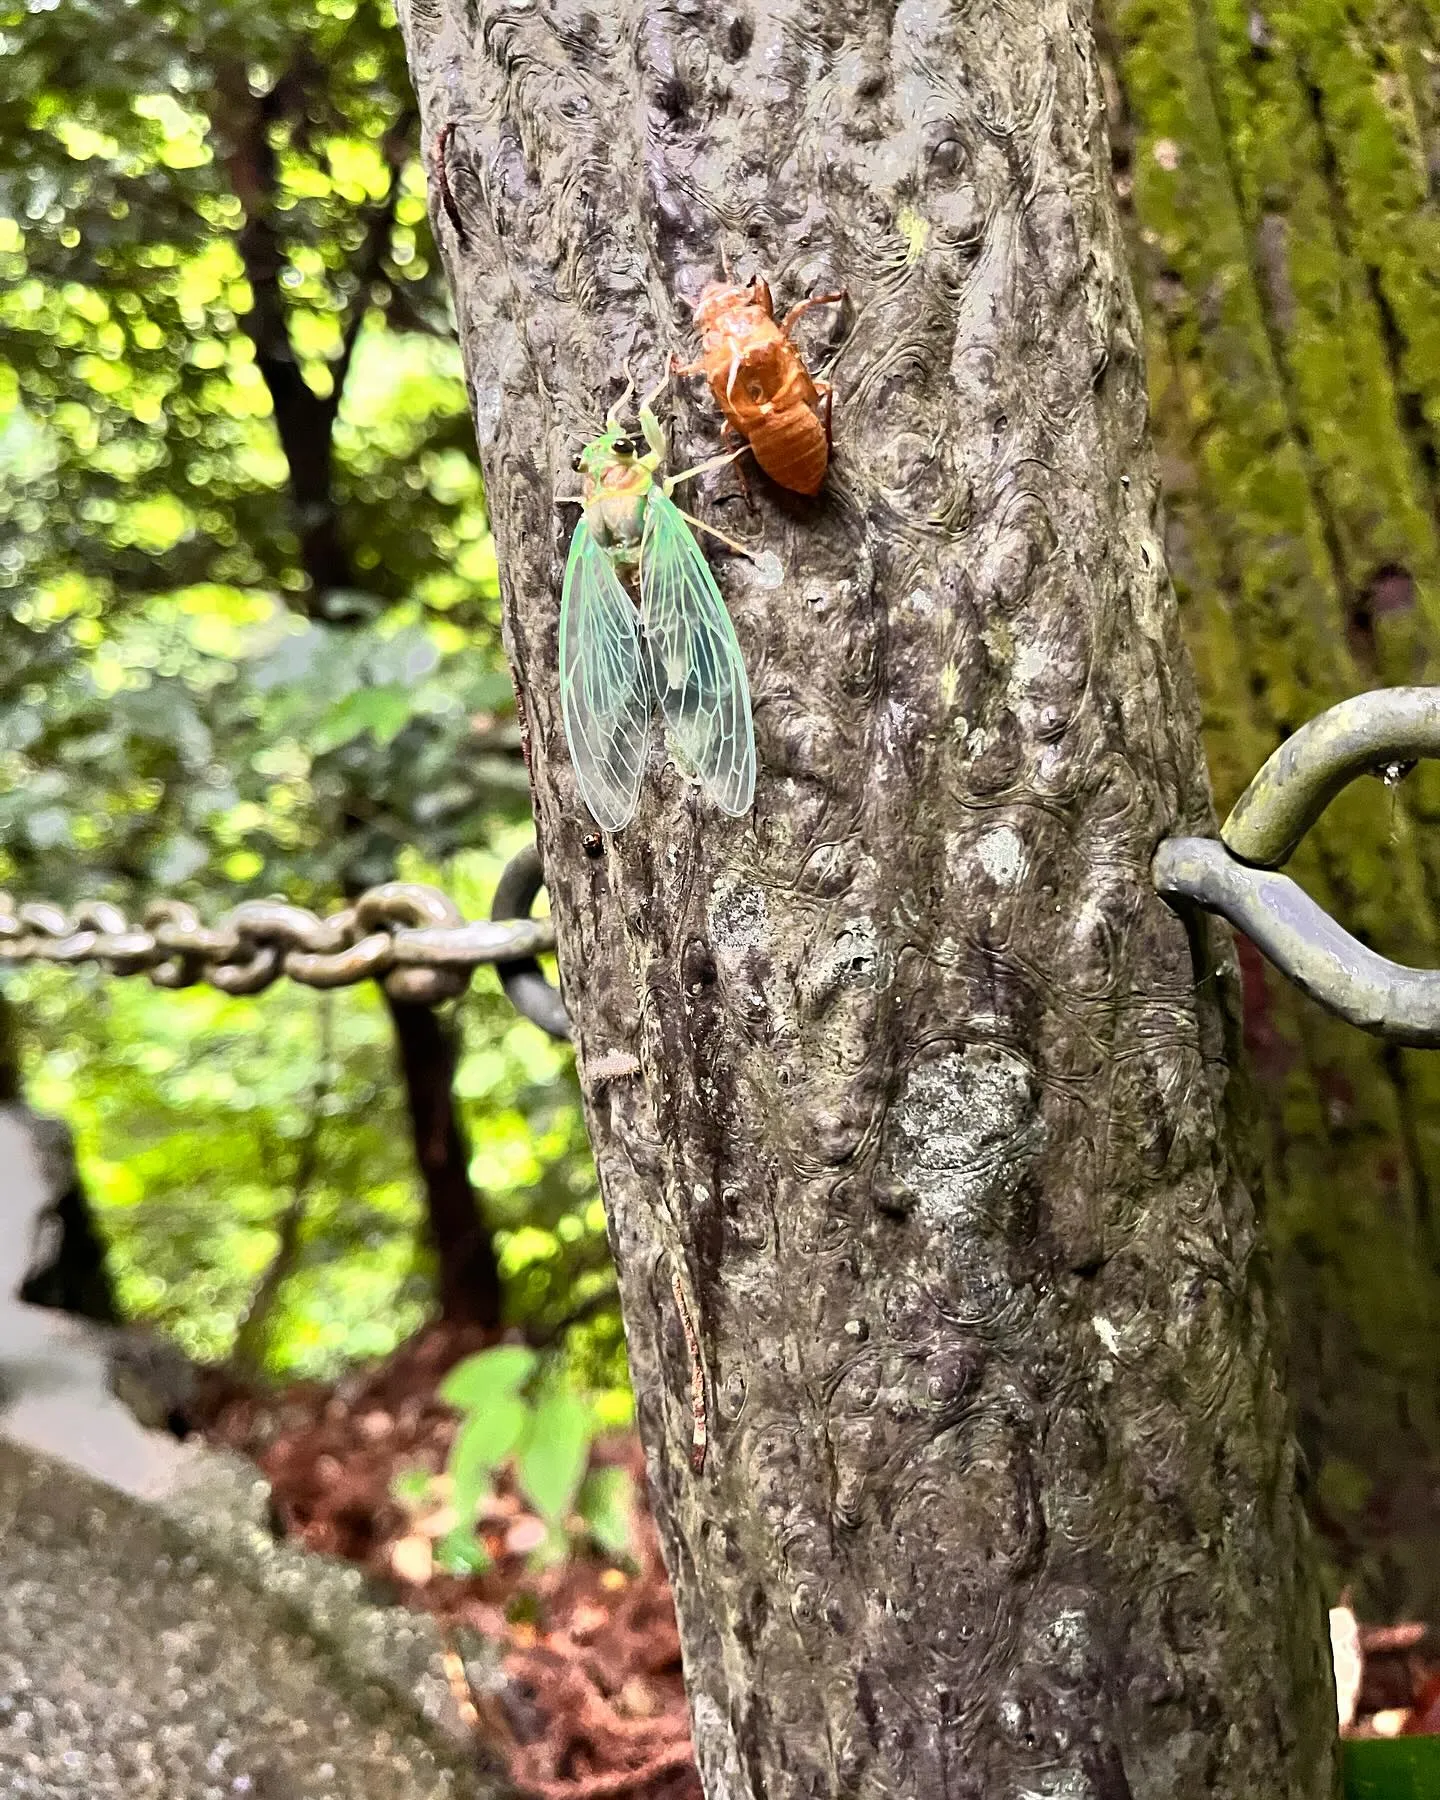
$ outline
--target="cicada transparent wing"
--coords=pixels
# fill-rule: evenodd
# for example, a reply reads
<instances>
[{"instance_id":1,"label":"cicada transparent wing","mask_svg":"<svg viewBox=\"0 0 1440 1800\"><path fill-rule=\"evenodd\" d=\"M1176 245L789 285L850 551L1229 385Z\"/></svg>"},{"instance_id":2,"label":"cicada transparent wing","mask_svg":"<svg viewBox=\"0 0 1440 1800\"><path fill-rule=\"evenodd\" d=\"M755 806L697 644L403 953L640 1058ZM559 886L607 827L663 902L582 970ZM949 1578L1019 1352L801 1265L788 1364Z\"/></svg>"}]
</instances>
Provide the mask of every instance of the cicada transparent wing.
<instances>
[{"instance_id":1,"label":"cicada transparent wing","mask_svg":"<svg viewBox=\"0 0 1440 1800\"><path fill-rule=\"evenodd\" d=\"M706 794L727 814L744 815L752 806L755 781L755 752L749 688L739 643L712 573L692 533L676 506L657 488L649 494L640 559L641 617L651 680L680 761L694 772Z\"/></svg>"},{"instance_id":2,"label":"cicada transparent wing","mask_svg":"<svg viewBox=\"0 0 1440 1800\"><path fill-rule=\"evenodd\" d=\"M646 759L651 707L635 606L606 554L583 518L572 537L563 583L559 631L560 682L564 728L582 799L602 828L617 832L634 817Z\"/></svg>"}]
</instances>

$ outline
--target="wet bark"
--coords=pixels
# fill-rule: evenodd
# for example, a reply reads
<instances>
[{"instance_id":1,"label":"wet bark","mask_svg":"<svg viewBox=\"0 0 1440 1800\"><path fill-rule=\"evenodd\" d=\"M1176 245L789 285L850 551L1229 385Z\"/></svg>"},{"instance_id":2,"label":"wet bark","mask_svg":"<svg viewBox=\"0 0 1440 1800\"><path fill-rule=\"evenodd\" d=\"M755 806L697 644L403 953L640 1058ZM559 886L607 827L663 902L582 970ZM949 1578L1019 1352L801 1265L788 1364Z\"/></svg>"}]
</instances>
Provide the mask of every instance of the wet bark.
<instances>
[{"instance_id":1,"label":"wet bark","mask_svg":"<svg viewBox=\"0 0 1440 1800\"><path fill-rule=\"evenodd\" d=\"M1254 1208L1234 1122L1229 942L1186 927L1152 893L1146 868L1158 838L1211 825L1196 709L1165 564L1135 309L1111 187L1099 76L1086 18L1065 5L871 8L830 0L713 9L411 0L404 22L426 130L445 167L432 212L450 268L502 570L508 640L528 716L536 809L592 1135L611 1224L650 1480L679 1610L700 1769L710 1795L1314 1799L1331 1791L1333 1722L1322 1614L1309 1572ZM571 456L631 372L642 392L691 341L686 306L725 252L739 276L769 274L781 301L846 285L854 307L834 364L840 453L816 505L765 492L752 531L786 573L730 559L717 567L752 673L760 776L753 819L720 819L655 755L637 821L592 858L560 728L555 639ZM715 448L718 424L698 392L672 400L676 467Z\"/></svg>"},{"instance_id":2,"label":"wet bark","mask_svg":"<svg viewBox=\"0 0 1440 1800\"><path fill-rule=\"evenodd\" d=\"M1263 758L1299 723L1343 697L1378 685L1440 681L1440 334L1432 296L1440 279L1440 230L1434 172L1440 168L1440 15L1433 6L1280 0L1247 8L1104 0L1108 59L1115 75L1112 132L1146 321L1154 420L1167 499L1167 548L1199 677L1216 799L1228 808ZM1320 1012L1250 956L1246 969L1246 1035L1262 1104L1271 1202L1266 1222L1290 1323L1294 1391L1332 1595L1347 1587L1366 1618L1440 1617L1440 1184L1440 1056L1379 1045ZM1440 965L1440 767L1422 764L1393 795L1370 783L1346 792L1305 841L1291 872L1364 941L1415 964Z\"/></svg>"}]
</instances>

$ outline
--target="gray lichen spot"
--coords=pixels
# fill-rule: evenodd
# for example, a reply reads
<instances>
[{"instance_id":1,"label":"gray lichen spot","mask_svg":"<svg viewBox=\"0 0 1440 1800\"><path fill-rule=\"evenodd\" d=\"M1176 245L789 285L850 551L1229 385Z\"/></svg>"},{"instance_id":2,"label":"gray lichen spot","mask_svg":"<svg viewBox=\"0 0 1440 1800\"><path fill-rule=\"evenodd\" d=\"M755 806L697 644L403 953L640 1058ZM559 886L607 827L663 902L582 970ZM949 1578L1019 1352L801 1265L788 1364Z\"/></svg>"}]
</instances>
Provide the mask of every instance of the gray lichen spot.
<instances>
[{"instance_id":1,"label":"gray lichen spot","mask_svg":"<svg viewBox=\"0 0 1440 1800\"><path fill-rule=\"evenodd\" d=\"M767 947L769 932L768 910L764 891L755 885L742 881L717 882L709 910L709 924L715 951L739 955Z\"/></svg>"},{"instance_id":2,"label":"gray lichen spot","mask_svg":"<svg viewBox=\"0 0 1440 1800\"><path fill-rule=\"evenodd\" d=\"M999 885L1013 885L1018 879L1024 866L1024 851L1020 838L1012 827L1005 825L986 833L979 841L977 851L978 859L988 875Z\"/></svg>"},{"instance_id":3,"label":"gray lichen spot","mask_svg":"<svg viewBox=\"0 0 1440 1800\"><path fill-rule=\"evenodd\" d=\"M973 1044L912 1069L892 1115L900 1143L894 1171L915 1195L921 1216L935 1224L963 1230L993 1228L1006 1201L1016 1193L1043 1140L1043 1127L1037 1115L1037 1090L1032 1071L1023 1059L995 1045Z\"/></svg>"},{"instance_id":4,"label":"gray lichen spot","mask_svg":"<svg viewBox=\"0 0 1440 1800\"><path fill-rule=\"evenodd\" d=\"M773 551L765 550L754 556L751 563L753 585L766 590L773 590L781 586L784 580L784 567L777 555Z\"/></svg>"},{"instance_id":5,"label":"gray lichen spot","mask_svg":"<svg viewBox=\"0 0 1440 1800\"><path fill-rule=\"evenodd\" d=\"M691 1707L695 1756L707 1800L743 1800L751 1791L744 1778L734 1740L720 1706L707 1692L695 1692L691 1699Z\"/></svg>"},{"instance_id":6,"label":"gray lichen spot","mask_svg":"<svg viewBox=\"0 0 1440 1800\"><path fill-rule=\"evenodd\" d=\"M1096 1800L1096 1790L1089 1778L1080 1771L1058 1771L1040 1776L1038 1785L1016 1790L1015 1800Z\"/></svg>"}]
</instances>

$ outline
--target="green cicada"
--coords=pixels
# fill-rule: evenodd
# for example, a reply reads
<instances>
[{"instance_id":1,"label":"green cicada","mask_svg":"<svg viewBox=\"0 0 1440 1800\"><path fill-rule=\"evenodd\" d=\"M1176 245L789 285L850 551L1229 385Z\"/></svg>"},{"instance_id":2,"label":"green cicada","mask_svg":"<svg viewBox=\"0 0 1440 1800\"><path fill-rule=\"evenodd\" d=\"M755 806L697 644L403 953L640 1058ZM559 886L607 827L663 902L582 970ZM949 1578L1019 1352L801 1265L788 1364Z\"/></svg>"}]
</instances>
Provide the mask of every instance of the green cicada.
<instances>
[{"instance_id":1,"label":"green cicada","mask_svg":"<svg viewBox=\"0 0 1440 1800\"><path fill-rule=\"evenodd\" d=\"M740 647L717 585L684 515L669 496L680 481L729 460L723 456L671 477L658 475L666 454L665 436L648 402L640 407L641 440L627 435L618 420L623 400L608 415L604 433L587 444L575 462L583 478L583 516L572 537L563 582L559 635L560 680L564 726L581 796L598 823L613 833L633 819L647 757L652 710L657 699L677 760L724 813L746 814L754 799L755 757L749 688Z\"/></svg>"}]
</instances>

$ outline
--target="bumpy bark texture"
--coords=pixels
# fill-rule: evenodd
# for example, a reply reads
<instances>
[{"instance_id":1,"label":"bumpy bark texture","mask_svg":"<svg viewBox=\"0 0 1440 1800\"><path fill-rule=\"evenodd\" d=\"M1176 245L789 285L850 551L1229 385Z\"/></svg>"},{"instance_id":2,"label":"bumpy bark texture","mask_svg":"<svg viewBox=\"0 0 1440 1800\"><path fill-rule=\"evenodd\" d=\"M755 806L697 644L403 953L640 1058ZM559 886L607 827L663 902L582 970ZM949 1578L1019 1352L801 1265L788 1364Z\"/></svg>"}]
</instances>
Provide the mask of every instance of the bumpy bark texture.
<instances>
[{"instance_id":1,"label":"bumpy bark texture","mask_svg":"<svg viewBox=\"0 0 1440 1800\"><path fill-rule=\"evenodd\" d=\"M1330 1792L1333 1722L1319 1602L1306 1577L1294 1473L1250 1196L1231 1139L1227 972L1152 893L1146 867L1159 837L1210 823L1196 720L1160 538L1135 311L1111 189L1099 71L1080 7L778 0L761 8L411 0L405 24L427 130L446 171L433 211L451 271L504 580L508 631L530 735L537 817L622 1291L642 1431L681 1620L700 1766L710 1797L951 1795L956 1800L1316 1800ZM561 735L555 640L571 457L631 369L642 389L690 339L686 306L726 249L738 275L769 274L782 301L846 285L854 310L834 363L840 452L817 505L766 493L754 531L786 575L732 559L718 569L753 678L760 775L753 821L722 820L656 757L638 820L594 858ZM714 448L717 426L702 393L676 397L676 467Z\"/></svg>"},{"instance_id":2,"label":"bumpy bark texture","mask_svg":"<svg viewBox=\"0 0 1440 1800\"><path fill-rule=\"evenodd\" d=\"M1349 694L1386 683L1440 682L1440 6L1432 0L1103 1L1117 90L1111 123L1148 327L1151 388L1168 512L1167 547L1203 695L1207 746L1220 804L1230 805L1265 755L1305 718ZM1247 969L1247 1034L1267 1128L1271 1204L1266 1223L1290 1320L1293 1372L1314 1508L1328 1547L1332 1592L1348 1584L1366 1617L1440 1616L1440 1056L1378 1045L1324 1015L1254 961ZM1292 872L1362 938L1414 964L1440 965L1440 766L1424 764L1392 796L1373 783L1349 789L1305 843Z\"/></svg>"}]
</instances>

